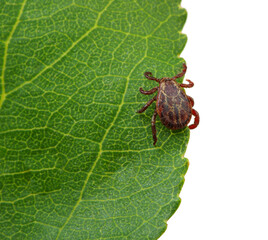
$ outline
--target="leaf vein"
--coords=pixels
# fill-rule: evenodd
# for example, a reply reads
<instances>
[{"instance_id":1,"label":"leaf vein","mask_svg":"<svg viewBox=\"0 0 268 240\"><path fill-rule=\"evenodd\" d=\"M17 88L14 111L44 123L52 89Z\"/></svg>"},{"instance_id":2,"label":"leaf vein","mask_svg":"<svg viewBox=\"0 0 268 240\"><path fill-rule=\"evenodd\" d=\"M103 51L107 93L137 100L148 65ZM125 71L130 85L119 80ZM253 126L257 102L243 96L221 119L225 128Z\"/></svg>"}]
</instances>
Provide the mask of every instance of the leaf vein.
<instances>
[{"instance_id":1,"label":"leaf vein","mask_svg":"<svg viewBox=\"0 0 268 240\"><path fill-rule=\"evenodd\" d=\"M11 39L20 21L20 19L27 1L28 0L23 0L25 1L21 4L21 8L20 10L17 18L15 24L14 24L9 36L8 37L5 43L4 55L3 59L3 63L1 79L2 91L0 101L0 110L2 106L5 99L7 95L5 89L5 78L4 80L6 66L8 51L8 47Z\"/></svg>"},{"instance_id":2,"label":"leaf vein","mask_svg":"<svg viewBox=\"0 0 268 240\"><path fill-rule=\"evenodd\" d=\"M100 143L100 150L98 154L97 158L94 163L86 178L85 183L82 188L80 196L70 215L63 226L62 227L56 239L59 237L61 232L69 221L73 215L80 202L82 201L82 197L86 186L89 180L89 179L93 172L97 164L101 157L102 151L103 142L104 142L110 130L116 121L121 111L122 106L123 106L126 93L128 88L129 80L130 77L133 72L136 68L144 59L147 55L148 46L148 42L146 40L146 50L144 55L135 65L130 72L127 78L127 83L126 81L125 89L123 94L121 103L119 106L115 116L109 127L107 129Z\"/></svg>"},{"instance_id":3,"label":"leaf vein","mask_svg":"<svg viewBox=\"0 0 268 240\"><path fill-rule=\"evenodd\" d=\"M30 83L31 83L41 75L48 69L52 67L57 63L64 57L80 42L86 37L94 30L98 28L98 23L100 18L102 14L109 6L114 0L113 0L108 3L108 4L98 15L97 19L96 17L96 22L92 28L91 28L84 34L74 42L73 43L70 47L53 62L45 67L37 74L31 79L27 81L26 81L12 90L5 94L5 98L6 97L12 93L20 89L24 86Z\"/></svg>"}]
</instances>

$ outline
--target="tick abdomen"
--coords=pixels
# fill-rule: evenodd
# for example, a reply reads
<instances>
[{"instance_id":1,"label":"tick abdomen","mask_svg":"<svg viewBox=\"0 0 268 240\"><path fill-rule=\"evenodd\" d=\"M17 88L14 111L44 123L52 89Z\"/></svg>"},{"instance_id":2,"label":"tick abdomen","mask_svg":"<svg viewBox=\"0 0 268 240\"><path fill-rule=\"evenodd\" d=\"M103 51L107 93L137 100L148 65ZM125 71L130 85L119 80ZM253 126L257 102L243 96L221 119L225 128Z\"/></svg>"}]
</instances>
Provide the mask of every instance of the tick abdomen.
<instances>
[{"instance_id":1,"label":"tick abdomen","mask_svg":"<svg viewBox=\"0 0 268 240\"><path fill-rule=\"evenodd\" d=\"M192 114L191 111L191 106L189 101L186 95L182 89L178 85L176 81L170 80L165 80L160 83L159 91L157 98L156 109L162 123L167 127L174 130L183 128L187 126L191 119Z\"/></svg>"}]
</instances>

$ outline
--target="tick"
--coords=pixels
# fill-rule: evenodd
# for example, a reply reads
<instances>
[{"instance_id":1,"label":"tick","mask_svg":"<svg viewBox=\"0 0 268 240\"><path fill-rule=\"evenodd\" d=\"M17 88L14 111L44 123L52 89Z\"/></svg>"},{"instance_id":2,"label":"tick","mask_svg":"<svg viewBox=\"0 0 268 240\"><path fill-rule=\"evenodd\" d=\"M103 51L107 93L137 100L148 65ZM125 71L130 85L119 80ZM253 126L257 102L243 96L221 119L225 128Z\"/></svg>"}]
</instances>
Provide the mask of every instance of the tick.
<instances>
[{"instance_id":1,"label":"tick","mask_svg":"<svg viewBox=\"0 0 268 240\"><path fill-rule=\"evenodd\" d=\"M191 119L193 114L195 118L193 124L189 125L189 129L193 129L197 127L199 123L199 113L193 108L194 102L193 97L187 96L183 88L190 88L194 86L193 82L187 79L190 84L177 83L176 79L181 77L185 75L187 68L186 64L183 64L183 68L182 72L171 78L165 77L160 79L153 77L152 72L145 72L144 75L147 79L156 81L160 85L148 91L144 91L141 87L139 90L143 95L149 95L154 93L158 90L158 94L146 103L137 113L143 113L155 100L156 102L156 108L152 117L151 124L154 143L153 144L155 145L157 141L156 130L155 124L157 115L159 116L161 121L163 125L172 130L181 129L187 126Z\"/></svg>"}]
</instances>

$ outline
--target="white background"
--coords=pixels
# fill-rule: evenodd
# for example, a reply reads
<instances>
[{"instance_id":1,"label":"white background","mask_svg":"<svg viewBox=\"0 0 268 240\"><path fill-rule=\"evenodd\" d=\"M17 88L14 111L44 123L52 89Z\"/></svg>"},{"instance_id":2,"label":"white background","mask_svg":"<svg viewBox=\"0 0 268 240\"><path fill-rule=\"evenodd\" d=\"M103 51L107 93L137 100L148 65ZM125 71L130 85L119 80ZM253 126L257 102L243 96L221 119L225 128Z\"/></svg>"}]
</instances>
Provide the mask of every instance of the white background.
<instances>
[{"instance_id":1,"label":"white background","mask_svg":"<svg viewBox=\"0 0 268 240\"><path fill-rule=\"evenodd\" d=\"M227 0L223 1L213 0L183 0L182 5L188 12L188 17L183 31L188 37L188 42L181 56L186 59L188 67L186 77L192 80L196 85L191 89L186 89L188 94L195 99L195 108L200 114L201 119L199 127L191 131L191 137L185 157L189 158L190 166L185 178L185 183L180 195L182 201L178 210L168 222L168 227L160 240L255 240L268 240L268 234L268 71L268 0Z\"/></svg>"}]
</instances>

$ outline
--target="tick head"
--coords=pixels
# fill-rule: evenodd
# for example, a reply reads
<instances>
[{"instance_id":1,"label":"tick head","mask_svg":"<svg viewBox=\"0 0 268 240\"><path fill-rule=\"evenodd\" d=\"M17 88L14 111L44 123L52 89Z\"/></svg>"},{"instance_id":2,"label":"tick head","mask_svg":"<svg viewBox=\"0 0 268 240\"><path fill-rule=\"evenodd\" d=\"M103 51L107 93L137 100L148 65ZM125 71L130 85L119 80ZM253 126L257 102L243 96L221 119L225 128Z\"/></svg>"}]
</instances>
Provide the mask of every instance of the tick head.
<instances>
[{"instance_id":1,"label":"tick head","mask_svg":"<svg viewBox=\"0 0 268 240\"><path fill-rule=\"evenodd\" d=\"M163 77L165 78L162 78L160 82L165 82L173 80L172 79L167 77Z\"/></svg>"}]
</instances>

